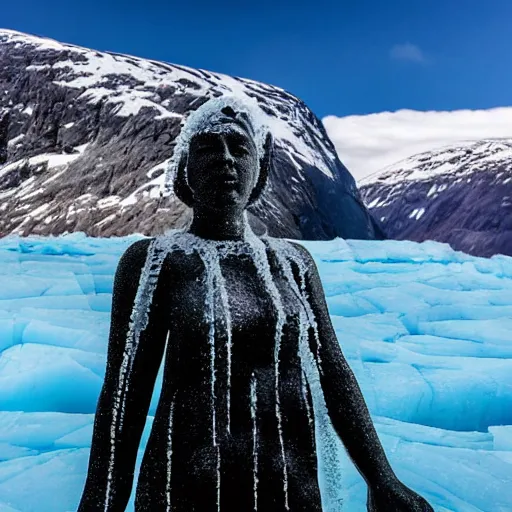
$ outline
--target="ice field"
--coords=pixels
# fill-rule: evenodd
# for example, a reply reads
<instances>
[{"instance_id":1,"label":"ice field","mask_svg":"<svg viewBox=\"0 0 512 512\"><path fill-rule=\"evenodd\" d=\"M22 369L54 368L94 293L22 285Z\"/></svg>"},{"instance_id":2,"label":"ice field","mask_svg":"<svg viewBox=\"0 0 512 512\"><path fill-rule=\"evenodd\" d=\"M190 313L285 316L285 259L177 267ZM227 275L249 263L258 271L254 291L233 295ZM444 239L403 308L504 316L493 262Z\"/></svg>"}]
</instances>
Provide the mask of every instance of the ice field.
<instances>
[{"instance_id":1,"label":"ice field","mask_svg":"<svg viewBox=\"0 0 512 512\"><path fill-rule=\"evenodd\" d=\"M346 241L338 239L331 242L303 242L317 261L339 343L358 379L393 468L403 482L427 498L437 512L512 512L512 257L474 258L437 243ZM0 512L76 512L85 480L95 409L105 369L113 275L123 250L139 236L116 239L96 239L74 234L56 238L0 238ZM339 493L343 511L366 511L366 485L344 453L341 443L336 447L342 460ZM139 451L139 463L151 426L150 415ZM158 378L150 412L155 412L161 382ZM128 511L133 511L133 494Z\"/></svg>"}]
</instances>

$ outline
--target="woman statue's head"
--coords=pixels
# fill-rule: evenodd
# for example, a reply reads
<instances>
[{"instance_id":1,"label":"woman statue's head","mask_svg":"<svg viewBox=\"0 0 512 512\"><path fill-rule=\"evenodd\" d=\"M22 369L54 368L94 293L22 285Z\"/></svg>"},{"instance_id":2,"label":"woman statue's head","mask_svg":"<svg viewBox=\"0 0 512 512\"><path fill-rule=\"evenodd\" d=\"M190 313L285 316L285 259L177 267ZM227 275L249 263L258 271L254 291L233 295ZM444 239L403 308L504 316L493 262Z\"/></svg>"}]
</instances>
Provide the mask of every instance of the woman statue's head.
<instances>
[{"instance_id":1,"label":"woman statue's head","mask_svg":"<svg viewBox=\"0 0 512 512\"><path fill-rule=\"evenodd\" d=\"M178 138L173 158L175 170L173 188L178 198L190 207L216 211L243 211L260 198L268 179L272 153L272 138L264 123L264 115L254 99L248 97L243 100L229 96L222 96L208 101L189 116Z\"/></svg>"}]
</instances>

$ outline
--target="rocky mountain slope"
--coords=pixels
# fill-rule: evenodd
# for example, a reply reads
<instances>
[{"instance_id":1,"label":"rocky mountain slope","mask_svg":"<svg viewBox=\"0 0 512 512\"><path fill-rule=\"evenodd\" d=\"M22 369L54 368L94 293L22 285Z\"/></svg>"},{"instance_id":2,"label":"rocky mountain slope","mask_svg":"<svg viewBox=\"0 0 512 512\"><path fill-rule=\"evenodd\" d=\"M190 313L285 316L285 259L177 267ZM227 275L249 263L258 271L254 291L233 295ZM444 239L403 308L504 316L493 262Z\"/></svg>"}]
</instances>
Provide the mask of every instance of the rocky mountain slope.
<instances>
[{"instance_id":1,"label":"rocky mountain slope","mask_svg":"<svg viewBox=\"0 0 512 512\"><path fill-rule=\"evenodd\" d=\"M125 235L134 232L153 234L185 224L191 212L174 197L160 197L165 172L172 154L174 141L188 113L212 96L230 92L255 97L266 114L276 142L275 163L269 186L261 202L251 212L266 225L271 235L306 239L351 238L380 238L380 232L363 203L352 177L340 161L321 123L300 100L279 88L252 81L119 54L100 52L6 30L0 30L0 233L47 234L82 231L95 236Z\"/></svg>"},{"instance_id":2,"label":"rocky mountain slope","mask_svg":"<svg viewBox=\"0 0 512 512\"><path fill-rule=\"evenodd\" d=\"M454 248L474 255L485 256L500 254L512 255L512 139L494 139L460 144L417 155L391 166L361 182L360 191L371 212L381 223L389 238L421 241L429 239L448 243Z\"/></svg>"}]
</instances>

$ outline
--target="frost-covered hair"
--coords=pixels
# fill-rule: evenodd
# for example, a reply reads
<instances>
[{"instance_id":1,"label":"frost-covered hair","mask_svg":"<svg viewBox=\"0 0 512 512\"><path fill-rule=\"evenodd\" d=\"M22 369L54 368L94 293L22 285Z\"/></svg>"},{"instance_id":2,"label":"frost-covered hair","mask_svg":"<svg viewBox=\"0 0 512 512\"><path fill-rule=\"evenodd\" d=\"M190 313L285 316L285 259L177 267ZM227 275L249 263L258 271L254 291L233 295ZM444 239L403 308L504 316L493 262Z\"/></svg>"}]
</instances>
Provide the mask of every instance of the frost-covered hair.
<instances>
[{"instance_id":1,"label":"frost-covered hair","mask_svg":"<svg viewBox=\"0 0 512 512\"><path fill-rule=\"evenodd\" d=\"M189 115L176 140L175 148L165 177L164 190L168 196L175 188L175 182L179 165L182 158L187 155L192 137L200 133L209 132L213 127L217 128L223 124L236 124L253 138L256 146L258 159L262 159L264 155L264 148L266 136L269 131L265 121L265 114L259 106L256 100L247 96L242 98L237 96L225 95L210 99Z\"/></svg>"}]
</instances>

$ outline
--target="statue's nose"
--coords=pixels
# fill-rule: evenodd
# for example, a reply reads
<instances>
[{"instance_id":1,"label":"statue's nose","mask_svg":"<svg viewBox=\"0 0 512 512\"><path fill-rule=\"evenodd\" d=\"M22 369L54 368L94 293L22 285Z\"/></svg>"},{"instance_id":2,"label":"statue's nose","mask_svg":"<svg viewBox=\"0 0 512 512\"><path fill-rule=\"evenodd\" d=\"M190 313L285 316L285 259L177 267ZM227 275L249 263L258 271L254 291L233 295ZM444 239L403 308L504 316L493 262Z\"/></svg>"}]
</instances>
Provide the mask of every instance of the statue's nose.
<instances>
[{"instance_id":1,"label":"statue's nose","mask_svg":"<svg viewBox=\"0 0 512 512\"><path fill-rule=\"evenodd\" d=\"M230 164L234 164L235 160L234 156L232 154L226 141L223 141L222 148L222 155L224 160Z\"/></svg>"}]
</instances>

